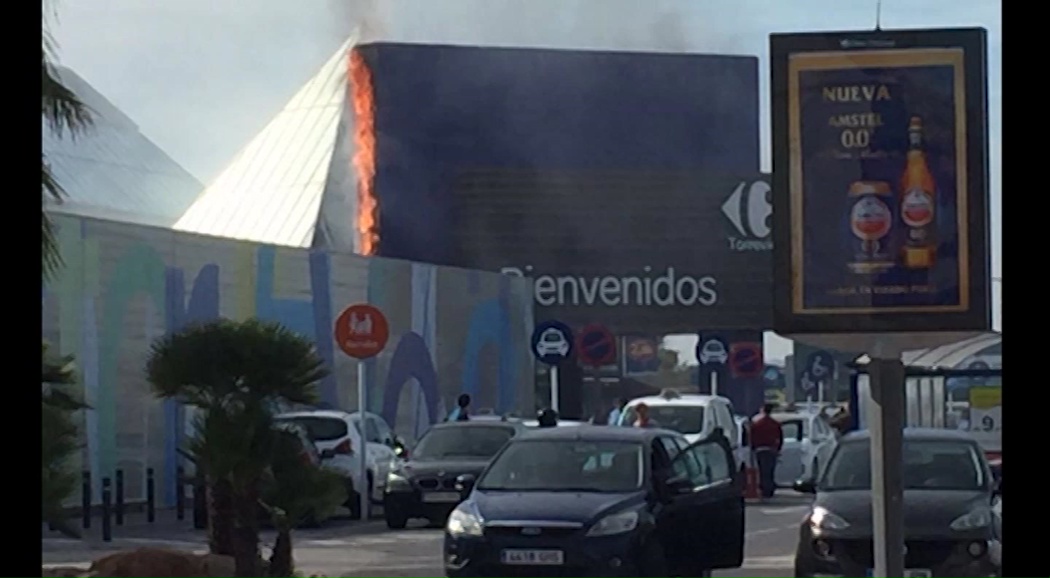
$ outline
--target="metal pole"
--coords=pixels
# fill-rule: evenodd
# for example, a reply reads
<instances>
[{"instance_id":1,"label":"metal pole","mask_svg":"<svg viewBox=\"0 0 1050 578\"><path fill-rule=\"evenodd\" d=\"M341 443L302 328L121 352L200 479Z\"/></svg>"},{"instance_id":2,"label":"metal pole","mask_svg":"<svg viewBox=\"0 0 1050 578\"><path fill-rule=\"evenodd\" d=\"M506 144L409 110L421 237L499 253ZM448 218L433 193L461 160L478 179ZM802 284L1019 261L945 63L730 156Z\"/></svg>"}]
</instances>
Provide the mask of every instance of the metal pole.
<instances>
[{"instance_id":1,"label":"metal pole","mask_svg":"<svg viewBox=\"0 0 1050 578\"><path fill-rule=\"evenodd\" d=\"M818 403L821 408L822 408L825 401L825 383L822 379L817 381Z\"/></svg>"},{"instance_id":2,"label":"metal pole","mask_svg":"<svg viewBox=\"0 0 1050 578\"><path fill-rule=\"evenodd\" d=\"M365 365L364 360L359 360L357 365L358 369L358 392L360 447L354 449L358 452L360 477L358 488L360 503L361 520L366 520L370 518L370 505L371 495L368 487L367 474L367 441L366 437L367 431L366 423L367 399Z\"/></svg>"},{"instance_id":3,"label":"metal pole","mask_svg":"<svg viewBox=\"0 0 1050 578\"><path fill-rule=\"evenodd\" d=\"M883 578L902 576L904 569L904 545L902 462L902 452L904 417L904 367L900 358L877 358L873 355L868 367L873 401L869 410L869 423L871 442L872 499L874 539L874 577Z\"/></svg>"},{"instance_id":4,"label":"metal pole","mask_svg":"<svg viewBox=\"0 0 1050 578\"><path fill-rule=\"evenodd\" d=\"M552 365L549 370L550 382L551 407L555 412L559 412L559 400L560 396L559 383L559 376L558 374L559 370L557 365Z\"/></svg>"},{"instance_id":5,"label":"metal pole","mask_svg":"<svg viewBox=\"0 0 1050 578\"><path fill-rule=\"evenodd\" d=\"M718 374L717 369L712 369L709 375L710 391L711 396L718 396Z\"/></svg>"}]
</instances>

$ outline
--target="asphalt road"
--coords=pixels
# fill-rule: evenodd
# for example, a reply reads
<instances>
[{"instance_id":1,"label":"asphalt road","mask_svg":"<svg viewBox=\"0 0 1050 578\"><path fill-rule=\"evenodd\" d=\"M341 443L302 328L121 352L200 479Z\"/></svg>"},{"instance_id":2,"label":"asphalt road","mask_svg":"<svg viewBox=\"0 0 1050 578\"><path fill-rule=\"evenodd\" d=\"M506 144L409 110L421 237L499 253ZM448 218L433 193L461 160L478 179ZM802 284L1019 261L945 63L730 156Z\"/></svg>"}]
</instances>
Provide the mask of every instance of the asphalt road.
<instances>
[{"instance_id":1,"label":"asphalt road","mask_svg":"<svg viewBox=\"0 0 1050 578\"><path fill-rule=\"evenodd\" d=\"M444 575L441 559L442 529L426 528L421 524L399 531L389 531L382 521L374 520L363 524L336 519L317 529L300 529L294 534L297 569L305 575L318 574L343 577L435 577ZM746 539L744 568L716 572L716 576L791 577L797 528L808 506L808 498L787 493L766 504L749 504L746 515ZM189 530L184 523L160 523L151 525L130 524L115 531L113 543L103 544L94 537L86 541L65 540L47 532L42 536L42 558L46 565L83 565L114 550L149 546L201 551L207 549L203 532ZM263 544L272 543L272 532L264 532Z\"/></svg>"}]
</instances>

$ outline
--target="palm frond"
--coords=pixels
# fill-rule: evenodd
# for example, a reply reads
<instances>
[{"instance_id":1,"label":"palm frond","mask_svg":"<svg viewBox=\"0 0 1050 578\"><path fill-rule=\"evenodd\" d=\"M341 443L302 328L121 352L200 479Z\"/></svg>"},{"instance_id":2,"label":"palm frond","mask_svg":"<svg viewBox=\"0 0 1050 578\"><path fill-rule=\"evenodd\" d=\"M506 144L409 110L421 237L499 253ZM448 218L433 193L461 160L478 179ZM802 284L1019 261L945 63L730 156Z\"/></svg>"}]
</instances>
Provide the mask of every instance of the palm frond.
<instances>
[{"instance_id":1,"label":"palm frond","mask_svg":"<svg viewBox=\"0 0 1050 578\"><path fill-rule=\"evenodd\" d=\"M93 120L90 108L79 99L74 92L64 85L51 63L49 58L45 35L45 45L42 50L42 114L49 127L57 136L61 136L68 131L72 137L92 124Z\"/></svg>"},{"instance_id":2,"label":"palm frond","mask_svg":"<svg viewBox=\"0 0 1050 578\"><path fill-rule=\"evenodd\" d=\"M63 263L53 224L46 211L42 209L42 277L45 282L52 280L57 272L61 267Z\"/></svg>"}]
</instances>

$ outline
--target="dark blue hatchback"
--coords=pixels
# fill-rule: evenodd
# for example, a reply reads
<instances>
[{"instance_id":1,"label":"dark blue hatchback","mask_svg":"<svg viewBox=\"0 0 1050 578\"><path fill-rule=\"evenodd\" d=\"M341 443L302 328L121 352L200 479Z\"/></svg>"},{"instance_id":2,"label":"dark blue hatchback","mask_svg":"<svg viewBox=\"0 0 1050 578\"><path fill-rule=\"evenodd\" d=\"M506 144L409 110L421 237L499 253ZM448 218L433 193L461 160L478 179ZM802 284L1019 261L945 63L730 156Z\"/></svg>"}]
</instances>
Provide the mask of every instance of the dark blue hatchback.
<instances>
[{"instance_id":1,"label":"dark blue hatchback","mask_svg":"<svg viewBox=\"0 0 1050 578\"><path fill-rule=\"evenodd\" d=\"M739 567L743 561L744 506L730 448L719 431L709 439L690 445L681 434L665 430L582 426L533 430L510 441L477 479L469 475L459 478L459 485L466 498L451 514L446 525L444 553L447 576L704 576L714 569Z\"/></svg>"}]
</instances>

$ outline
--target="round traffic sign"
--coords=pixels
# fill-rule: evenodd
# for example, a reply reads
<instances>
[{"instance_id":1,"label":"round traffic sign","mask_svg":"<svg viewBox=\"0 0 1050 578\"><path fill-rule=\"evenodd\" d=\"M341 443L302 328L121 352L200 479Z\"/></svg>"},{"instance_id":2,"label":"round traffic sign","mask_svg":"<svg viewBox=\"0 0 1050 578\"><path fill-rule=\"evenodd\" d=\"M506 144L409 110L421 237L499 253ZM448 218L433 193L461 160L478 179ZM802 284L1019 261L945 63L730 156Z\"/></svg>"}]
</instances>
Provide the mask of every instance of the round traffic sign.
<instances>
[{"instance_id":1,"label":"round traffic sign","mask_svg":"<svg viewBox=\"0 0 1050 578\"><path fill-rule=\"evenodd\" d=\"M731 344L729 355L729 367L732 376L740 378L753 378L761 376L765 369L761 343L753 342L742 342Z\"/></svg>"},{"instance_id":2,"label":"round traffic sign","mask_svg":"<svg viewBox=\"0 0 1050 578\"><path fill-rule=\"evenodd\" d=\"M605 326L598 324L589 324L582 329L577 340L578 357L584 364L595 366L609 365L616 362L616 352L615 337Z\"/></svg>"},{"instance_id":3,"label":"round traffic sign","mask_svg":"<svg viewBox=\"0 0 1050 578\"><path fill-rule=\"evenodd\" d=\"M550 320L537 324L531 338L531 348L533 353L538 360L548 365L556 365L570 356L574 348L572 331L566 324L554 320Z\"/></svg>"},{"instance_id":4,"label":"round traffic sign","mask_svg":"<svg viewBox=\"0 0 1050 578\"><path fill-rule=\"evenodd\" d=\"M355 304L344 309L335 322L334 337L340 349L349 356L359 359L366 359L374 356L383 350L389 340L389 325L383 313L377 308L368 304Z\"/></svg>"}]
</instances>

